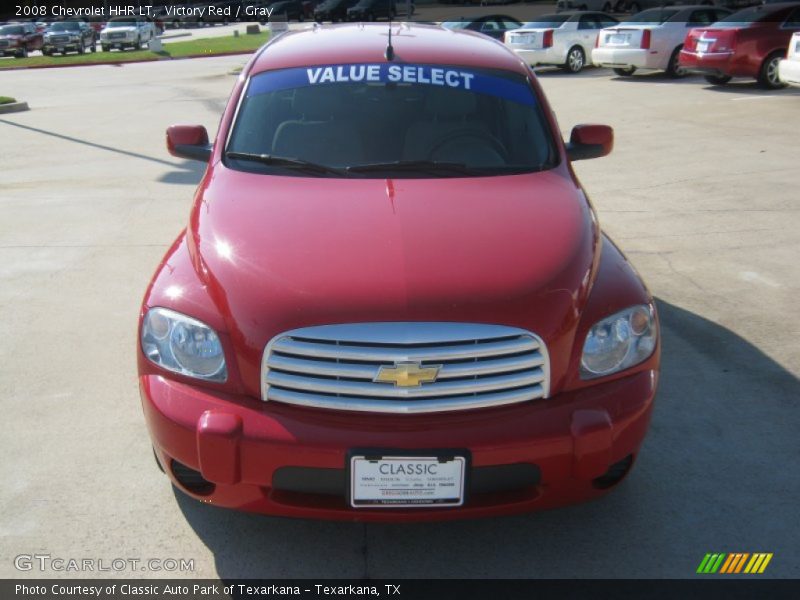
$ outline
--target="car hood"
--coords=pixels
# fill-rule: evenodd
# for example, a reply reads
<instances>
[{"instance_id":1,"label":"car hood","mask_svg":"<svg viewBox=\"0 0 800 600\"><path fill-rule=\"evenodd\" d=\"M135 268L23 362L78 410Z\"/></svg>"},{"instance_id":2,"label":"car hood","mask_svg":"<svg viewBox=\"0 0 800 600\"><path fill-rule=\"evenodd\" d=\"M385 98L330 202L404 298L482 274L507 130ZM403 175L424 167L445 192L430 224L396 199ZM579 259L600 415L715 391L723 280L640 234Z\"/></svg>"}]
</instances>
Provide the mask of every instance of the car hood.
<instances>
[{"instance_id":1,"label":"car hood","mask_svg":"<svg viewBox=\"0 0 800 600\"><path fill-rule=\"evenodd\" d=\"M340 179L267 176L233 171L219 164L208 170L195 202L188 232L188 245L195 269L223 318L240 360L239 369L248 387L257 394L260 359L265 344L276 334L298 327L329 323L423 320L502 323L533 330L549 343L570 343L591 278L599 234L590 205L565 168L534 174L480 178L408 179Z\"/></svg>"},{"instance_id":2,"label":"car hood","mask_svg":"<svg viewBox=\"0 0 800 600\"><path fill-rule=\"evenodd\" d=\"M116 27L112 28L106 28L101 31L105 33L122 32L134 32L138 29L135 27Z\"/></svg>"}]
</instances>

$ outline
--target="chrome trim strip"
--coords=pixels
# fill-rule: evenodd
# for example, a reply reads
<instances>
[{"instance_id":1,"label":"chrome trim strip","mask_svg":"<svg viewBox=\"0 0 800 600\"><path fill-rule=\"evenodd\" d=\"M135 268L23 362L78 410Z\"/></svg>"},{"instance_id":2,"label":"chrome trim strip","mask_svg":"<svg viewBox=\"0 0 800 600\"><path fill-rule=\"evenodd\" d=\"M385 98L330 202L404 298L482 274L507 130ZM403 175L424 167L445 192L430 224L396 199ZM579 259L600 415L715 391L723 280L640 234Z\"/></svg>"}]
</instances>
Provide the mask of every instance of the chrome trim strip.
<instances>
[{"instance_id":1,"label":"chrome trim strip","mask_svg":"<svg viewBox=\"0 0 800 600\"><path fill-rule=\"evenodd\" d=\"M381 364L361 364L314 360L272 354L268 358L267 365L270 369L314 375L347 377L372 381L377 375ZM446 364L441 367L436 380L473 376L488 375L498 373L510 372L543 366L545 362L541 356L525 355L517 357L490 359L465 363Z\"/></svg>"},{"instance_id":2,"label":"chrome trim strip","mask_svg":"<svg viewBox=\"0 0 800 600\"><path fill-rule=\"evenodd\" d=\"M541 385L529 388L476 396L458 396L434 400L390 401L343 397L336 398L336 403L333 407L330 397L292 392L287 390L270 390L269 400L271 400L308 407L352 411L382 413L417 414L485 408L518 403L542 397Z\"/></svg>"},{"instance_id":3,"label":"chrome trim strip","mask_svg":"<svg viewBox=\"0 0 800 600\"><path fill-rule=\"evenodd\" d=\"M535 372L498 376L480 379L472 379L407 387L399 387L388 384L375 384L371 382L356 382L331 379L317 379L272 371L265 377L270 388L276 387L339 395L372 396L382 398L416 398L470 394L528 386L543 383L544 375L538 368Z\"/></svg>"},{"instance_id":4,"label":"chrome trim strip","mask_svg":"<svg viewBox=\"0 0 800 600\"><path fill-rule=\"evenodd\" d=\"M335 359L350 360L384 361L389 363L407 361L432 362L519 353L538 349L539 345L534 339L519 339L506 342L491 342L480 344L467 344L455 346L443 346L435 348L404 349L382 348L344 344L331 345L300 341L288 341L280 338L271 350L275 352L284 352L296 355Z\"/></svg>"}]
</instances>

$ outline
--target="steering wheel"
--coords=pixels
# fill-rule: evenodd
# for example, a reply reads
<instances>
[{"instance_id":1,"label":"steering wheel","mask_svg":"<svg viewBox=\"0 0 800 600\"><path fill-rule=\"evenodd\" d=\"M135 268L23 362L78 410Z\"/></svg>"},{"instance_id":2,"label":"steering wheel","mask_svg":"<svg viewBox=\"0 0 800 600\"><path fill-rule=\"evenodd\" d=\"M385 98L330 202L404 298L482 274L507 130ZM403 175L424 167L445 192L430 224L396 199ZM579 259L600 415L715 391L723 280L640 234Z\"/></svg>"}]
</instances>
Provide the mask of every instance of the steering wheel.
<instances>
[{"instance_id":1,"label":"steering wheel","mask_svg":"<svg viewBox=\"0 0 800 600\"><path fill-rule=\"evenodd\" d=\"M428 154L428 160L432 160L436 152L446 145L456 140L467 138L471 138L485 142L497 153L504 162L508 162L508 155L506 150L502 143L495 137L487 132L479 129L460 129L451 132L443 136L433 144Z\"/></svg>"}]
</instances>

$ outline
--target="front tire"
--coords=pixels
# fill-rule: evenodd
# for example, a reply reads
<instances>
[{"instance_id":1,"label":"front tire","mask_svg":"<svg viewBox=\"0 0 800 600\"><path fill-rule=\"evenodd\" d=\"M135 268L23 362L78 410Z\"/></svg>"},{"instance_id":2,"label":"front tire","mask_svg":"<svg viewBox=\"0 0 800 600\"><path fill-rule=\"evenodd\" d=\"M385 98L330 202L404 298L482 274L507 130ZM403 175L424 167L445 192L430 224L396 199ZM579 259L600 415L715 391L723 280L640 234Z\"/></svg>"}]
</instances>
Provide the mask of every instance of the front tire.
<instances>
[{"instance_id":1,"label":"front tire","mask_svg":"<svg viewBox=\"0 0 800 600\"><path fill-rule=\"evenodd\" d=\"M732 78L731 76L721 75L705 75L704 77L707 82L713 85L724 85L728 83Z\"/></svg>"},{"instance_id":2,"label":"front tire","mask_svg":"<svg viewBox=\"0 0 800 600\"><path fill-rule=\"evenodd\" d=\"M687 72L684 67L680 66L679 59L680 52L683 46L681 45L676 47L671 56L668 65L666 72L669 77L674 78L681 78L686 76Z\"/></svg>"},{"instance_id":3,"label":"front tire","mask_svg":"<svg viewBox=\"0 0 800 600\"><path fill-rule=\"evenodd\" d=\"M584 67L586 58L583 49L579 46L573 46L568 52L566 61L562 68L569 73L576 74L580 72Z\"/></svg>"},{"instance_id":4,"label":"front tire","mask_svg":"<svg viewBox=\"0 0 800 600\"><path fill-rule=\"evenodd\" d=\"M778 67L780 61L784 56L783 52L775 52L766 58L761 67L757 79L760 86L766 89L781 89L787 85L779 80Z\"/></svg>"},{"instance_id":5,"label":"front tire","mask_svg":"<svg viewBox=\"0 0 800 600\"><path fill-rule=\"evenodd\" d=\"M28 56L28 49L26 45L23 45L21 48L15 55L16 58L27 58Z\"/></svg>"},{"instance_id":6,"label":"front tire","mask_svg":"<svg viewBox=\"0 0 800 600\"><path fill-rule=\"evenodd\" d=\"M101 48L102 52L108 52L110 51L110 47L105 45L101 45Z\"/></svg>"},{"instance_id":7,"label":"front tire","mask_svg":"<svg viewBox=\"0 0 800 600\"><path fill-rule=\"evenodd\" d=\"M630 67L626 68L613 68L613 71L617 76L624 77L632 76L637 68L634 67Z\"/></svg>"}]
</instances>

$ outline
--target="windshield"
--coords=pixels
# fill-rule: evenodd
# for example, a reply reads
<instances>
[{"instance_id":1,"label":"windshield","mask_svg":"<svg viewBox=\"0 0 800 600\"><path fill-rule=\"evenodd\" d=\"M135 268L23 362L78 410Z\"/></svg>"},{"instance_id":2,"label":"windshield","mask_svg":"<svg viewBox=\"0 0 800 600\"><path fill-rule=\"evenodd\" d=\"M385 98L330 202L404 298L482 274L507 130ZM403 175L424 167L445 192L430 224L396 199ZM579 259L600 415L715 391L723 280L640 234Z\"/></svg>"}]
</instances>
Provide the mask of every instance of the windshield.
<instances>
[{"instance_id":1,"label":"windshield","mask_svg":"<svg viewBox=\"0 0 800 600\"><path fill-rule=\"evenodd\" d=\"M6 26L0 27L0 35L24 35L24 30L22 26L14 26L8 25L10 26Z\"/></svg>"},{"instance_id":2,"label":"windshield","mask_svg":"<svg viewBox=\"0 0 800 600\"><path fill-rule=\"evenodd\" d=\"M558 28L560 28L571 16L567 14L552 14L548 15L543 15L533 22L527 22L521 27L527 29Z\"/></svg>"},{"instance_id":3,"label":"windshield","mask_svg":"<svg viewBox=\"0 0 800 600\"><path fill-rule=\"evenodd\" d=\"M680 11L658 8L642 11L627 18L625 22L644 24L661 24L669 20L676 15Z\"/></svg>"},{"instance_id":4,"label":"windshield","mask_svg":"<svg viewBox=\"0 0 800 600\"><path fill-rule=\"evenodd\" d=\"M282 159L299 159L305 168L294 172L306 175L312 165L316 174L345 176L440 177L489 175L538 171L552 166L557 157L549 130L536 97L524 76L504 71L426 65L356 64L306 68L296 68L265 72L251 77L226 149L227 158L237 155L231 166L238 169L285 173L293 168Z\"/></svg>"},{"instance_id":5,"label":"windshield","mask_svg":"<svg viewBox=\"0 0 800 600\"><path fill-rule=\"evenodd\" d=\"M77 22L60 22L52 25L49 29L54 32L63 31L73 31L81 29Z\"/></svg>"}]
</instances>

